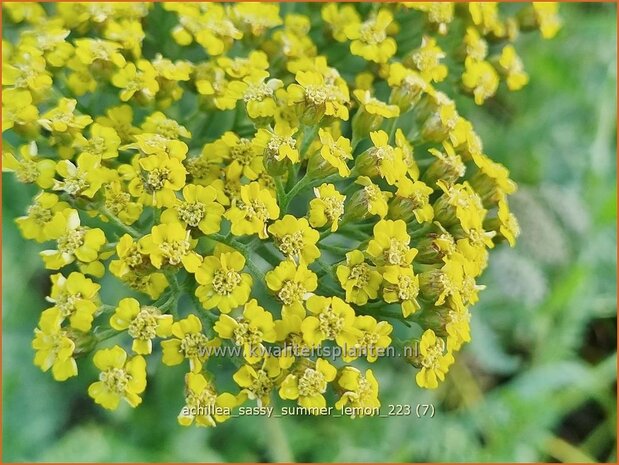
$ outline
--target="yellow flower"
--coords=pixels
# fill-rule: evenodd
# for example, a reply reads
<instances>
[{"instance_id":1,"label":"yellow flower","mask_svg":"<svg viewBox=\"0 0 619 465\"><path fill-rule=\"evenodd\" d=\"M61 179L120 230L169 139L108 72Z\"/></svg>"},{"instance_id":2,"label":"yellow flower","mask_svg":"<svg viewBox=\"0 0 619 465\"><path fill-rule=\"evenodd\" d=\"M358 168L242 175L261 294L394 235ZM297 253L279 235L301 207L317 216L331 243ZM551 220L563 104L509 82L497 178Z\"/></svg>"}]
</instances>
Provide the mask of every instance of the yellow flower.
<instances>
[{"instance_id":1,"label":"yellow flower","mask_svg":"<svg viewBox=\"0 0 619 465\"><path fill-rule=\"evenodd\" d=\"M267 238L267 221L270 219L275 219L279 217L280 210L273 195L268 189L262 188L258 182L253 182L248 185L241 186L239 199L234 201L230 209L226 212L225 216L231 223L231 233L237 236L251 234L257 234L262 239Z\"/></svg>"},{"instance_id":2,"label":"yellow flower","mask_svg":"<svg viewBox=\"0 0 619 465\"><path fill-rule=\"evenodd\" d=\"M140 354L127 360L127 353L117 344L114 348L97 350L93 358L94 365L100 370L99 380L91 384L88 389L89 396L93 398L96 403L107 409L115 410L122 399L126 400L133 409L138 406L142 400L140 396L146 388L146 361Z\"/></svg>"},{"instance_id":3,"label":"yellow flower","mask_svg":"<svg viewBox=\"0 0 619 465\"><path fill-rule=\"evenodd\" d=\"M129 191L133 196L142 198L146 205L153 205L159 207L172 207L176 200L175 192L180 190L184 187L186 179L186 170L179 159L171 157L166 154L154 154L139 159L138 163L141 170L140 175L133 178L129 185Z\"/></svg>"},{"instance_id":4,"label":"yellow flower","mask_svg":"<svg viewBox=\"0 0 619 465\"><path fill-rule=\"evenodd\" d=\"M215 156L223 160L230 160L226 170L230 173L240 170L243 175L251 180L256 180L260 173L264 171L262 154L260 148L255 145L251 139L240 137L232 131L227 131L217 140L212 143L205 145L202 153L206 155Z\"/></svg>"},{"instance_id":5,"label":"yellow flower","mask_svg":"<svg viewBox=\"0 0 619 465\"><path fill-rule=\"evenodd\" d=\"M142 253L149 255L151 263L158 269L166 265L177 266L182 265L189 273L196 273L202 262L202 257L193 250L197 241L192 240L189 232L178 222L157 225L153 227L150 233L142 238L139 243Z\"/></svg>"},{"instance_id":6,"label":"yellow flower","mask_svg":"<svg viewBox=\"0 0 619 465\"><path fill-rule=\"evenodd\" d=\"M498 201L498 210L497 214L498 226L493 225L494 221L489 222L496 228L492 230L497 230L498 228L499 237L504 238L507 240L511 247L515 246L516 239L520 233L520 228L517 219L510 211L507 201L504 199Z\"/></svg>"},{"instance_id":7,"label":"yellow flower","mask_svg":"<svg viewBox=\"0 0 619 465\"><path fill-rule=\"evenodd\" d=\"M213 384L204 377L204 375L196 373L188 373L185 377L185 405L181 410L177 418L180 425L185 426L189 426L195 422L196 426L207 427L214 427L219 423L226 421L230 416L227 412L238 405L237 397L229 393L218 394Z\"/></svg>"},{"instance_id":8,"label":"yellow flower","mask_svg":"<svg viewBox=\"0 0 619 465\"><path fill-rule=\"evenodd\" d=\"M85 153L101 157L103 159L116 158L118 155L118 148L121 142L120 138L113 128L103 126L97 123L90 125L90 139L86 139L83 135L77 134L73 145L78 148L83 155Z\"/></svg>"},{"instance_id":9,"label":"yellow flower","mask_svg":"<svg viewBox=\"0 0 619 465\"><path fill-rule=\"evenodd\" d=\"M191 138L192 134L183 126L173 119L167 118L164 113L157 111L146 117L145 121L141 124L141 129L145 132L159 135L165 139L172 141L179 138Z\"/></svg>"},{"instance_id":10,"label":"yellow flower","mask_svg":"<svg viewBox=\"0 0 619 465\"><path fill-rule=\"evenodd\" d=\"M458 257L456 253L450 258L444 258L444 265L440 268L422 272L419 276L419 282L420 292L424 298L433 302L437 306L443 305L448 300L456 307L462 306L462 292L464 280L464 270L462 262L462 256Z\"/></svg>"},{"instance_id":11,"label":"yellow flower","mask_svg":"<svg viewBox=\"0 0 619 465\"><path fill-rule=\"evenodd\" d=\"M349 350L354 347L361 332L354 325L356 316L352 307L348 304L338 297L326 297L315 295L307 299L307 308L312 315L306 317L303 321L301 327L304 341L311 347L316 347L326 340L335 340L338 345L343 348Z\"/></svg>"},{"instance_id":12,"label":"yellow flower","mask_svg":"<svg viewBox=\"0 0 619 465\"><path fill-rule=\"evenodd\" d=\"M47 63L43 57L41 51L31 47L25 47L16 50L9 60L5 58L2 65L2 85L31 91L34 97L42 95L52 87L52 78L50 73L46 68Z\"/></svg>"},{"instance_id":13,"label":"yellow flower","mask_svg":"<svg viewBox=\"0 0 619 465\"><path fill-rule=\"evenodd\" d=\"M238 79L242 79L257 72L263 71L267 71L269 67L269 63L267 54L260 50L252 50L247 57L238 57L232 58L224 56L218 58L217 63L231 78Z\"/></svg>"},{"instance_id":14,"label":"yellow flower","mask_svg":"<svg viewBox=\"0 0 619 465\"><path fill-rule=\"evenodd\" d=\"M258 406L268 406L271 401L271 391L278 385L281 378L281 369L278 358L271 356L266 356L260 368L255 368L250 365L243 365L233 376L234 381L242 388L240 395L240 400L243 401L248 398L257 401Z\"/></svg>"},{"instance_id":15,"label":"yellow flower","mask_svg":"<svg viewBox=\"0 0 619 465\"><path fill-rule=\"evenodd\" d=\"M258 37L266 34L268 29L274 28L282 24L282 20L280 16L279 8L279 4L263 3L235 3L230 12L230 16L237 26L245 33Z\"/></svg>"},{"instance_id":16,"label":"yellow flower","mask_svg":"<svg viewBox=\"0 0 619 465\"><path fill-rule=\"evenodd\" d=\"M269 289L274 292L283 304L282 311L288 313L297 315L303 318L305 315L305 310L303 304L307 298L307 295L317 289L318 283L316 274L307 268L306 264L302 262L297 265L287 260L282 262L273 270L266 273L265 280Z\"/></svg>"},{"instance_id":17,"label":"yellow flower","mask_svg":"<svg viewBox=\"0 0 619 465\"><path fill-rule=\"evenodd\" d=\"M83 64L88 65L96 64L105 68L106 64L111 64L118 68L124 68L126 61L120 50L122 47L119 43L102 39L78 38L74 40L75 47L75 55Z\"/></svg>"},{"instance_id":18,"label":"yellow flower","mask_svg":"<svg viewBox=\"0 0 619 465\"><path fill-rule=\"evenodd\" d=\"M339 192L333 184L322 184L314 189L315 198L310 201L308 215L310 224L315 228L319 228L329 224L332 232L337 231L340 219L344 212L344 204L345 196Z\"/></svg>"},{"instance_id":19,"label":"yellow flower","mask_svg":"<svg viewBox=\"0 0 619 465\"><path fill-rule=\"evenodd\" d=\"M514 193L517 188L516 183L509 178L509 170L501 164L493 161L488 157L480 153L475 153L472 157L479 170L472 178L469 182L477 194L481 197L485 204L495 204L506 196Z\"/></svg>"},{"instance_id":20,"label":"yellow flower","mask_svg":"<svg viewBox=\"0 0 619 465\"><path fill-rule=\"evenodd\" d=\"M39 114L37 107L32 104L32 96L30 92L26 90L12 89L2 89L2 132L15 127L15 130L23 129L37 122Z\"/></svg>"},{"instance_id":21,"label":"yellow flower","mask_svg":"<svg viewBox=\"0 0 619 465\"><path fill-rule=\"evenodd\" d=\"M358 89L352 92L359 103L359 110L353 119L353 134L364 135L379 128L382 123L384 118L397 118L400 114L400 108L396 105L387 104L372 96L371 90L364 90Z\"/></svg>"},{"instance_id":22,"label":"yellow flower","mask_svg":"<svg viewBox=\"0 0 619 465\"><path fill-rule=\"evenodd\" d=\"M378 398L378 391L379 385L371 370L367 369L364 376L357 368L346 366L341 371L336 383L341 387L343 392L339 400L336 402L335 407L340 410L346 407L352 409L351 417L363 417L370 411L378 413L381 404Z\"/></svg>"},{"instance_id":23,"label":"yellow flower","mask_svg":"<svg viewBox=\"0 0 619 465\"><path fill-rule=\"evenodd\" d=\"M395 185L398 180L404 176L408 168L404 162L402 149L399 147L393 147L389 145L389 135L384 131L381 130L370 133L370 137L374 145L356 158L355 165L360 173L372 177L378 175L387 181L388 184Z\"/></svg>"},{"instance_id":24,"label":"yellow flower","mask_svg":"<svg viewBox=\"0 0 619 465\"><path fill-rule=\"evenodd\" d=\"M447 25L453 21L454 15L454 2L409 2L404 5L426 13L426 19L438 29L438 33L442 35L446 35L448 31Z\"/></svg>"},{"instance_id":25,"label":"yellow flower","mask_svg":"<svg viewBox=\"0 0 619 465\"><path fill-rule=\"evenodd\" d=\"M423 180L430 185L434 186L438 180L445 183L452 183L456 181L465 174L466 168L460 156L456 154L452 146L447 142L443 142L444 151L440 151L436 149L429 149L428 152L437 159L427 169L423 176Z\"/></svg>"},{"instance_id":26,"label":"yellow flower","mask_svg":"<svg viewBox=\"0 0 619 465\"><path fill-rule=\"evenodd\" d=\"M506 77L506 82L509 90L516 91L524 87L529 82L529 75L524 70L524 66L513 45L509 44L502 49L501 54L496 61L500 73Z\"/></svg>"},{"instance_id":27,"label":"yellow flower","mask_svg":"<svg viewBox=\"0 0 619 465\"><path fill-rule=\"evenodd\" d=\"M129 225L135 223L141 215L143 210L143 203L132 201L132 198L125 185L119 181L113 181L104 185L105 207L106 211L117 217L125 224ZM107 220L105 214L100 217Z\"/></svg>"},{"instance_id":28,"label":"yellow flower","mask_svg":"<svg viewBox=\"0 0 619 465\"><path fill-rule=\"evenodd\" d=\"M411 239L406 230L406 223L402 220L381 220L373 227L373 237L370 241L367 247L367 253L375 264L380 266L389 265L405 266L410 265L417 253L417 249L409 247Z\"/></svg>"},{"instance_id":29,"label":"yellow flower","mask_svg":"<svg viewBox=\"0 0 619 465\"><path fill-rule=\"evenodd\" d=\"M186 227L193 228L197 228L205 234L211 234L219 232L221 220L224 213L224 207L217 202L219 195L217 191L211 186L205 187L192 184L188 184L183 189L183 200L177 199L175 206L164 211L161 217L161 221L167 223L179 222Z\"/></svg>"},{"instance_id":30,"label":"yellow flower","mask_svg":"<svg viewBox=\"0 0 619 465\"><path fill-rule=\"evenodd\" d=\"M476 105L482 105L486 99L491 98L495 94L499 84L499 78L497 73L490 63L486 61L478 61L471 57L467 57L465 61L465 70L462 76L462 82L465 89L473 93Z\"/></svg>"},{"instance_id":31,"label":"yellow flower","mask_svg":"<svg viewBox=\"0 0 619 465\"><path fill-rule=\"evenodd\" d=\"M2 172L14 172L18 181L24 183L35 183L43 189L47 189L53 186L56 167L55 161L45 158L39 157L37 144L34 141L19 148L20 159L18 160L16 156L9 151L2 151Z\"/></svg>"},{"instance_id":32,"label":"yellow flower","mask_svg":"<svg viewBox=\"0 0 619 465\"><path fill-rule=\"evenodd\" d=\"M63 381L78 374L77 365L73 356L75 349L75 342L69 337L68 332L62 329L61 325L64 318L59 308L54 308L43 311L41 315L38 326L34 331L35 337L31 345L36 352L33 363L46 373L51 367L53 376L56 381Z\"/></svg>"},{"instance_id":33,"label":"yellow flower","mask_svg":"<svg viewBox=\"0 0 619 465\"><path fill-rule=\"evenodd\" d=\"M352 150L350 140L340 135L336 141L334 137L329 131L319 128L319 135L321 146L320 150L320 156L316 155L310 159L310 165L315 164L315 166L309 166L308 171L316 173L320 175L328 175L337 171L342 178L349 177L350 171L346 161L353 159Z\"/></svg>"},{"instance_id":34,"label":"yellow flower","mask_svg":"<svg viewBox=\"0 0 619 465\"><path fill-rule=\"evenodd\" d=\"M391 343L391 339L389 336L394 329L388 322L384 321L379 322L373 317L368 315L356 316L354 327L361 333L355 345L354 350L350 351L348 355L342 357L344 361L348 362L353 360L360 356L366 358L369 363L373 363L377 360L379 356L384 355L386 349Z\"/></svg>"},{"instance_id":35,"label":"yellow flower","mask_svg":"<svg viewBox=\"0 0 619 465\"><path fill-rule=\"evenodd\" d=\"M259 118L271 117L275 115L277 107L275 96L276 91L284 85L280 79L270 79L265 82L266 78L270 75L267 71L258 71L244 78L242 82L243 86L239 87L246 105L247 112L250 118L254 119Z\"/></svg>"},{"instance_id":36,"label":"yellow flower","mask_svg":"<svg viewBox=\"0 0 619 465\"><path fill-rule=\"evenodd\" d=\"M543 37L547 39L553 38L557 33L561 27L561 21L558 15L558 9L559 5L558 2L532 2L535 18Z\"/></svg>"},{"instance_id":37,"label":"yellow flower","mask_svg":"<svg viewBox=\"0 0 619 465\"><path fill-rule=\"evenodd\" d=\"M456 184L449 186L441 180L436 183L443 193L434 204L435 217L443 226L448 227L459 223L466 233L471 229L482 230L482 223L487 212L483 207L481 199L468 182L461 184Z\"/></svg>"},{"instance_id":38,"label":"yellow flower","mask_svg":"<svg viewBox=\"0 0 619 465\"><path fill-rule=\"evenodd\" d=\"M56 213L53 218L45 227L45 234L49 238L57 241L57 250L45 250L40 253L48 269L57 270L77 260L82 264L89 273L98 276L103 275L104 269L98 260L101 247L107 242L103 230L96 228L92 229L81 225L78 211L70 208Z\"/></svg>"},{"instance_id":39,"label":"yellow flower","mask_svg":"<svg viewBox=\"0 0 619 465\"><path fill-rule=\"evenodd\" d=\"M133 239L129 234L124 234L120 238L116 247L116 253L119 259L111 261L109 268L112 273L120 278L129 273L142 270L148 267L150 263L148 256L140 247L138 242Z\"/></svg>"},{"instance_id":40,"label":"yellow flower","mask_svg":"<svg viewBox=\"0 0 619 465\"><path fill-rule=\"evenodd\" d=\"M217 256L206 256L202 264L195 273L196 281L200 284L195 293L206 310L217 307L221 313L227 313L247 302L251 293L252 279L250 275L242 272L245 266L245 257L237 251L221 253Z\"/></svg>"},{"instance_id":41,"label":"yellow flower","mask_svg":"<svg viewBox=\"0 0 619 465\"><path fill-rule=\"evenodd\" d=\"M265 161L265 166L269 169L268 163L278 164L283 161L288 160L293 163L299 163L299 153L297 147L297 142L293 136L297 132L297 128L290 127L287 123L281 121L276 123L273 129L268 129L260 128L257 133L254 142L260 151L264 153Z\"/></svg>"},{"instance_id":42,"label":"yellow flower","mask_svg":"<svg viewBox=\"0 0 619 465\"><path fill-rule=\"evenodd\" d=\"M253 364L263 359L266 353L266 349L262 343L265 342L273 343L276 339L276 333L272 314L259 305L255 298L245 304L242 317L235 319L225 314L221 314L218 320L214 325L214 329L221 339L231 339L235 344L243 349L243 356L249 363Z\"/></svg>"},{"instance_id":43,"label":"yellow flower","mask_svg":"<svg viewBox=\"0 0 619 465\"><path fill-rule=\"evenodd\" d=\"M143 153L147 155L166 155L177 160L182 161L185 159L188 151L188 146L183 142L174 138L169 138L157 133L143 133L134 135L137 143L128 145L122 148L138 148Z\"/></svg>"},{"instance_id":44,"label":"yellow flower","mask_svg":"<svg viewBox=\"0 0 619 465\"><path fill-rule=\"evenodd\" d=\"M124 49L131 52L135 58L141 57L141 45L144 38L145 34L142 28L142 24L140 20L128 18L107 21L103 34L105 38L117 42L121 44Z\"/></svg>"},{"instance_id":45,"label":"yellow flower","mask_svg":"<svg viewBox=\"0 0 619 465\"><path fill-rule=\"evenodd\" d=\"M92 122L91 116L87 115L74 115L77 104L77 100L73 99L61 98L58 102L56 106L44 113L38 121L42 127L50 131L61 133L67 132L72 133L78 133Z\"/></svg>"},{"instance_id":46,"label":"yellow flower","mask_svg":"<svg viewBox=\"0 0 619 465\"><path fill-rule=\"evenodd\" d=\"M437 44L435 39L428 36L424 36L420 47L415 50L405 59L404 63L409 66L418 71L421 75L428 83L435 82L441 82L446 78L448 71L447 66L439 62L447 55L443 51Z\"/></svg>"},{"instance_id":47,"label":"yellow flower","mask_svg":"<svg viewBox=\"0 0 619 465\"><path fill-rule=\"evenodd\" d=\"M292 215L286 215L281 219L276 221L267 228L273 239L275 244L279 249L287 258L298 261L303 260L304 263L308 265L320 256L320 252L316 244L319 239L319 233L310 227L306 218L297 218Z\"/></svg>"},{"instance_id":48,"label":"yellow flower","mask_svg":"<svg viewBox=\"0 0 619 465\"><path fill-rule=\"evenodd\" d=\"M355 182L363 187L352 195L346 209L346 214L343 220L358 219L364 219L373 215L377 215L381 218L386 217L388 210L388 200L394 195L389 192L384 192L366 176L359 176Z\"/></svg>"},{"instance_id":49,"label":"yellow flower","mask_svg":"<svg viewBox=\"0 0 619 465\"><path fill-rule=\"evenodd\" d=\"M428 89L429 85L417 71L407 68L400 63L396 62L389 67L389 73L387 82L391 88L390 98L389 102L398 106L401 112L405 112L418 102L421 97Z\"/></svg>"},{"instance_id":50,"label":"yellow flower","mask_svg":"<svg viewBox=\"0 0 619 465\"><path fill-rule=\"evenodd\" d=\"M114 312L110 319L110 326L117 331L122 331L127 330L129 335L133 338L132 349L136 354L149 355L152 351L152 340L156 337L169 337L171 334L171 329L173 322L173 317L170 315L163 315L158 308L150 306L141 306L137 300L132 298L125 298L120 301Z\"/></svg>"},{"instance_id":51,"label":"yellow flower","mask_svg":"<svg viewBox=\"0 0 619 465\"><path fill-rule=\"evenodd\" d=\"M350 50L353 55L360 56L366 60L378 63L385 63L396 53L397 45L395 40L387 35L393 20L393 15L388 9L380 9L376 15L371 17L362 23L354 22L344 27L344 32L347 38L352 41L350 45Z\"/></svg>"},{"instance_id":52,"label":"yellow flower","mask_svg":"<svg viewBox=\"0 0 619 465\"><path fill-rule=\"evenodd\" d=\"M137 60L137 65L131 62L127 63L125 67L116 72L112 77L111 81L114 86L121 89L120 97L123 102L129 100L137 94L137 96L146 98L148 100L153 99L159 90L159 85L157 81L157 72L150 62L143 59Z\"/></svg>"},{"instance_id":53,"label":"yellow flower","mask_svg":"<svg viewBox=\"0 0 619 465\"><path fill-rule=\"evenodd\" d=\"M374 267L365 262L365 258L362 252L358 250L354 250L346 254L346 263L338 266L336 273L341 286L346 292L346 301L359 305L365 305L368 300L372 300L376 298L382 281L382 276Z\"/></svg>"},{"instance_id":54,"label":"yellow flower","mask_svg":"<svg viewBox=\"0 0 619 465\"><path fill-rule=\"evenodd\" d=\"M319 414L320 412L313 409L320 409L326 407L326 401L324 395L330 382L334 380L337 374L336 368L327 361L321 358L317 358L314 368L307 368L298 374L289 374L282 383L279 389L279 394L282 399L297 400L299 405L309 410L310 413Z\"/></svg>"},{"instance_id":55,"label":"yellow flower","mask_svg":"<svg viewBox=\"0 0 619 465\"><path fill-rule=\"evenodd\" d=\"M384 268L383 276L384 280L383 297L386 303L400 302L403 316L406 318L417 311L420 307L417 298L419 291L419 278L414 274L413 269L409 266L395 266L391 265Z\"/></svg>"},{"instance_id":56,"label":"yellow flower","mask_svg":"<svg viewBox=\"0 0 619 465\"><path fill-rule=\"evenodd\" d=\"M59 197L55 194L45 192L41 192L35 197L32 205L28 208L26 216L19 217L15 220L24 238L35 240L38 242L44 242L49 239L47 232L47 226L52 220L56 213L69 208L69 204L59 201Z\"/></svg>"},{"instance_id":57,"label":"yellow flower","mask_svg":"<svg viewBox=\"0 0 619 465\"><path fill-rule=\"evenodd\" d=\"M453 355L449 351L445 353L445 343L443 339L437 338L433 330L429 329L424 332L418 345L419 354L418 355L420 362L421 369L416 376L416 382L421 387L431 389L438 387L438 383L443 380L450 366L454 361Z\"/></svg>"},{"instance_id":58,"label":"yellow flower","mask_svg":"<svg viewBox=\"0 0 619 465\"><path fill-rule=\"evenodd\" d=\"M52 287L49 297L45 299L54 305L52 308L59 310L63 319L69 319L70 326L75 329L84 332L90 331L94 317L99 309L100 304L98 294L101 286L77 272L73 272L67 278L60 274L51 275Z\"/></svg>"},{"instance_id":59,"label":"yellow flower","mask_svg":"<svg viewBox=\"0 0 619 465\"><path fill-rule=\"evenodd\" d=\"M471 2L468 6L472 21L480 30L485 35L490 32L501 28L502 26L499 16L498 6L499 6L498 2Z\"/></svg>"},{"instance_id":60,"label":"yellow flower","mask_svg":"<svg viewBox=\"0 0 619 465\"><path fill-rule=\"evenodd\" d=\"M56 180L52 189L59 191L63 191L74 197L84 196L92 199L106 180L107 169L101 166L101 160L100 156L89 153L83 153L77 157L76 164L68 160L60 160L56 166L56 170L63 180Z\"/></svg>"},{"instance_id":61,"label":"yellow flower","mask_svg":"<svg viewBox=\"0 0 619 465\"><path fill-rule=\"evenodd\" d=\"M429 201L430 196L433 192L433 189L421 181L413 181L406 177L402 177L397 184L396 198L389 204L389 214L390 218L397 218L409 222L414 217L419 224L423 223L432 222L434 215L434 211Z\"/></svg>"},{"instance_id":62,"label":"yellow flower","mask_svg":"<svg viewBox=\"0 0 619 465\"><path fill-rule=\"evenodd\" d=\"M133 108L127 104L123 104L113 107L109 107L106 111L106 116L98 116L95 120L99 125L109 127L115 130L123 143L127 143L133 140L133 135L140 133L139 129L133 126Z\"/></svg>"},{"instance_id":63,"label":"yellow flower","mask_svg":"<svg viewBox=\"0 0 619 465\"><path fill-rule=\"evenodd\" d=\"M339 42L346 42L347 38L345 31L346 27L351 24L359 24L361 18L353 5L344 4L343 7L336 3L326 3L321 10L322 19L327 23L335 40Z\"/></svg>"},{"instance_id":64,"label":"yellow flower","mask_svg":"<svg viewBox=\"0 0 619 465\"><path fill-rule=\"evenodd\" d=\"M468 27L464 36L462 45L465 55L477 61L481 61L486 58L488 51L488 44L481 36L478 30L474 27Z\"/></svg>"},{"instance_id":65,"label":"yellow flower","mask_svg":"<svg viewBox=\"0 0 619 465\"><path fill-rule=\"evenodd\" d=\"M202 324L199 318L192 313L188 317L173 323L171 328L172 338L161 342L161 346L163 351L162 360L163 364L170 366L180 365L185 359L189 359L190 369L191 372L198 373L202 370L203 363L208 359L212 352L220 343L219 339L209 340L202 330Z\"/></svg>"},{"instance_id":66,"label":"yellow flower","mask_svg":"<svg viewBox=\"0 0 619 465\"><path fill-rule=\"evenodd\" d=\"M324 115L331 116L347 121L349 116L348 108L346 106L349 102L349 94L348 87L345 81L338 76L335 78L329 79L319 72L313 71L298 71L295 76L296 83L290 84L287 89L288 101L289 105L300 105L301 112L308 124L316 124Z\"/></svg>"},{"instance_id":67,"label":"yellow flower","mask_svg":"<svg viewBox=\"0 0 619 465\"><path fill-rule=\"evenodd\" d=\"M471 338L470 333L470 311L466 308L456 308L458 309L445 308L443 310L445 321L445 329L447 333L447 351L458 351L464 343L470 342Z\"/></svg>"}]
</instances>

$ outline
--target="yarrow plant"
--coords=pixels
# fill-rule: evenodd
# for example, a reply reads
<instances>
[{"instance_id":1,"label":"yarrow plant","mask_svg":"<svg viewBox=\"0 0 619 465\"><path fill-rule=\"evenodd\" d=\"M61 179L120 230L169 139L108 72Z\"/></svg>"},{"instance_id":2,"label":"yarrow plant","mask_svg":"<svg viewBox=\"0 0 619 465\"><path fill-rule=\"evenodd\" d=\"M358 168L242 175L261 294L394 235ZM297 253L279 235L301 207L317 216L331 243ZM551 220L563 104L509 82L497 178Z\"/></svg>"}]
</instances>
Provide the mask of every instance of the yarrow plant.
<instances>
[{"instance_id":1,"label":"yarrow plant","mask_svg":"<svg viewBox=\"0 0 619 465\"><path fill-rule=\"evenodd\" d=\"M420 387L434 389L443 381L460 348L470 340L469 308L479 300L477 280L487 266L489 249L504 241L513 246L520 230L507 201L516 188L506 168L488 157L472 123L456 108L456 99L471 98L478 106L497 99L497 92L520 90L529 80L514 45L521 31L538 29L545 38L553 37L560 25L554 2L503 8L497 3L428 3L279 5L254 3L71 3L49 4L4 2L2 97L3 169L39 189L25 215L15 220L25 238L44 244L40 257L51 278L48 303L34 331L35 364L61 382L79 374L80 367L91 362L100 372L87 392L102 407L115 410L123 400L136 408L152 376L165 366L182 365L188 374L177 382L179 403L186 402L177 420L183 425L216 426L245 401L267 406L275 396L310 410L326 406L379 407L379 382L367 364L381 363L381 352L394 347ZM222 364L233 364L235 389L224 391ZM103 289L114 278L126 289L114 299ZM334 359L320 353L324 348L342 349Z\"/></svg>"}]
</instances>

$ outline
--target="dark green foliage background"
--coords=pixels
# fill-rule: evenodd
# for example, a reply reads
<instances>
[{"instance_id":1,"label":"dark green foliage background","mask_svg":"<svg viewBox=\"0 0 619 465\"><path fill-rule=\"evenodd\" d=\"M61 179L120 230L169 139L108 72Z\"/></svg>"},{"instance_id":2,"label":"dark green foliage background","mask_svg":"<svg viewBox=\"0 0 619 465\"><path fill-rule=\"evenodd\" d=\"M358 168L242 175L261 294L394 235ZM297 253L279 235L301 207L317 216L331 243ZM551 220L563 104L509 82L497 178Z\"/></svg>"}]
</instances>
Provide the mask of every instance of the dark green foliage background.
<instances>
[{"instance_id":1,"label":"dark green foliage background","mask_svg":"<svg viewBox=\"0 0 619 465\"><path fill-rule=\"evenodd\" d=\"M524 231L516 249L495 248L483 281L488 287L473 310L473 342L463 351L442 387L434 393L416 388L411 370L398 360L385 360L375 367L381 383L383 405L431 403L437 408L435 418L398 417L355 420L336 418L238 418L210 430L180 428L175 418L182 404L182 369L150 364L149 387L141 408L106 412L95 406L85 391L97 373L82 363L79 377L59 384L32 365L31 336L50 284L37 252L43 247L21 239L12 220L24 213L34 190L17 184L11 175L3 175L3 461L492 461L616 461L616 50L616 13L614 4L563 4L564 28L552 42L532 35L523 36L516 46L532 79L528 87L517 93L502 92L481 110L463 96L458 104L463 115L472 120L482 137L488 154L508 166L521 188L511 203ZM105 277L103 299L111 305L124 296L115 279ZM150 29L146 44L160 42ZM282 10L308 7L288 4Z\"/></svg>"}]
</instances>

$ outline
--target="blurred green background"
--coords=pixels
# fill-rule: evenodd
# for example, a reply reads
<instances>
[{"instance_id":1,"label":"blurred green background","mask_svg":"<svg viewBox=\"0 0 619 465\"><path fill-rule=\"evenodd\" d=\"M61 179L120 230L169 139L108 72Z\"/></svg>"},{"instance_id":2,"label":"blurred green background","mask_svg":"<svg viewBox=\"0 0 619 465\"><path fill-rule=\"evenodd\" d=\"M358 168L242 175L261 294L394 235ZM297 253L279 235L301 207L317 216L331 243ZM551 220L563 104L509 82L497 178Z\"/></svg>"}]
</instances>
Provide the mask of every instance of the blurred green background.
<instances>
[{"instance_id":1,"label":"blurred green background","mask_svg":"<svg viewBox=\"0 0 619 465\"><path fill-rule=\"evenodd\" d=\"M432 403L436 408L435 418L398 417L355 420L331 418L236 418L211 430L178 427L175 417L182 405L182 368L154 367L142 408L106 412L95 406L85 392L95 373L83 368L79 377L59 384L32 365L31 337L50 283L37 254L41 246L22 240L12 220L24 212L34 191L3 175L3 461L292 461L616 461L616 6L611 4L565 4L560 7L565 26L555 39L543 42L534 34L522 36L517 45L532 82L516 94L499 93L493 104L480 109L464 98L458 103L462 113L475 123L489 155L507 165L521 188L511 201L523 232L516 249L497 247L482 282L488 286L473 310L472 343L463 351L441 388L433 393L416 388L412 371L396 359L377 365L383 404ZM110 280L102 297L115 303L118 289Z\"/></svg>"}]
</instances>

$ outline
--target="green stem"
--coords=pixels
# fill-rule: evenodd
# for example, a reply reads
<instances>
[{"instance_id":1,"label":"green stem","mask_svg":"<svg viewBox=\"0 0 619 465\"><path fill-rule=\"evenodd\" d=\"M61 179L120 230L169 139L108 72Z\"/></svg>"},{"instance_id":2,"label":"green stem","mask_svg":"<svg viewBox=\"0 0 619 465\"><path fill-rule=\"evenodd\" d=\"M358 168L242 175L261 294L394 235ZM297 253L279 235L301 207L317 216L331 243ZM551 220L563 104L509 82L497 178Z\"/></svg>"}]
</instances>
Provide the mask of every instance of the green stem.
<instances>
[{"instance_id":1,"label":"green stem","mask_svg":"<svg viewBox=\"0 0 619 465\"><path fill-rule=\"evenodd\" d=\"M108 210L105 206L100 206L100 212L110 220L117 226L130 235L134 238L140 238L142 235L136 230L130 226L125 224L115 215Z\"/></svg>"}]
</instances>

